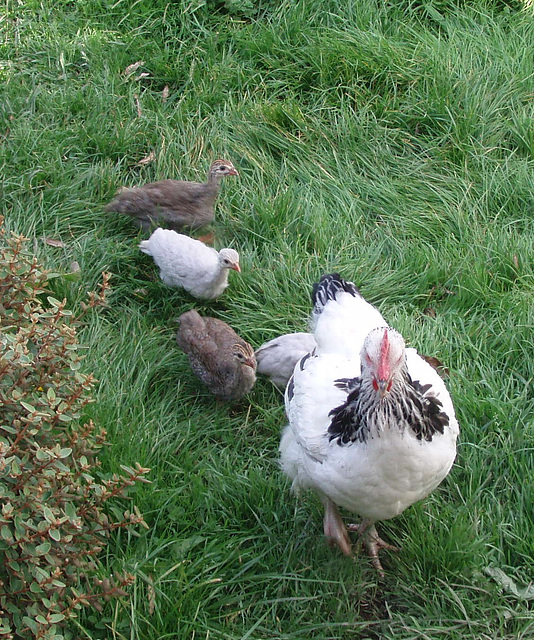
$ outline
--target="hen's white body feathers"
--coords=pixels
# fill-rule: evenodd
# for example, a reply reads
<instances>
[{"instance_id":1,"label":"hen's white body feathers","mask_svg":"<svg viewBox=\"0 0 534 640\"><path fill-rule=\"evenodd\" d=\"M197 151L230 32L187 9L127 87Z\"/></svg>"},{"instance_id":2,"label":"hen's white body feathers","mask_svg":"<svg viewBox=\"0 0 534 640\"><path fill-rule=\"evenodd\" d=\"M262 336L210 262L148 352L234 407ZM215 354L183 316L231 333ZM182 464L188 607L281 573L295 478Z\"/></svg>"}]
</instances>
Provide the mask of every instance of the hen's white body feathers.
<instances>
[{"instance_id":1,"label":"hen's white body feathers","mask_svg":"<svg viewBox=\"0 0 534 640\"><path fill-rule=\"evenodd\" d=\"M418 437L407 427L399 428L394 419L371 430L365 439L341 444L327 432L332 419L331 411L347 401L348 391L335 384L341 379L353 379L361 374L360 355L365 338L375 328L388 326L381 314L360 296L341 292L312 317L317 345L313 356L303 360L295 368L294 377L286 392L286 411L290 422L283 432L280 448L282 469L292 479L294 488L312 488L325 498L373 522L394 517L415 502L429 494L446 476L454 462L458 427L451 399L443 381L433 368L418 355L415 349L406 349L407 368L412 379L432 386L432 395L440 401L449 421L443 433L435 433L430 441Z\"/></svg>"}]
</instances>

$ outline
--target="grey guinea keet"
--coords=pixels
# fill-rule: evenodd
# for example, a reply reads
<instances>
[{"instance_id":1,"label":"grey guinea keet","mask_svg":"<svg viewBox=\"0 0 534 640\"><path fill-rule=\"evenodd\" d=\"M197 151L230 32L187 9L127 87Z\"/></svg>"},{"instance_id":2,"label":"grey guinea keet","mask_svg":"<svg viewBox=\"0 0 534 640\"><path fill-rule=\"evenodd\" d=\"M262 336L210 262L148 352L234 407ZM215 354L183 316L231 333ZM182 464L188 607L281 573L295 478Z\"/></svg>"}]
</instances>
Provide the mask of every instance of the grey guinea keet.
<instances>
[{"instance_id":1,"label":"grey guinea keet","mask_svg":"<svg viewBox=\"0 0 534 640\"><path fill-rule=\"evenodd\" d=\"M304 356L315 348L316 344L313 334L301 332L284 334L270 340L262 344L255 352L257 363L257 372L269 378L274 385L283 390L286 386L297 362Z\"/></svg>"},{"instance_id":2,"label":"grey guinea keet","mask_svg":"<svg viewBox=\"0 0 534 640\"><path fill-rule=\"evenodd\" d=\"M239 175L233 164L228 160L215 160L210 167L206 182L202 183L169 179L159 181L132 188L122 188L104 209L129 215L139 227L148 230L161 226L178 231L188 228L193 229L202 227L212 222L215 215L214 209L222 178Z\"/></svg>"}]
</instances>

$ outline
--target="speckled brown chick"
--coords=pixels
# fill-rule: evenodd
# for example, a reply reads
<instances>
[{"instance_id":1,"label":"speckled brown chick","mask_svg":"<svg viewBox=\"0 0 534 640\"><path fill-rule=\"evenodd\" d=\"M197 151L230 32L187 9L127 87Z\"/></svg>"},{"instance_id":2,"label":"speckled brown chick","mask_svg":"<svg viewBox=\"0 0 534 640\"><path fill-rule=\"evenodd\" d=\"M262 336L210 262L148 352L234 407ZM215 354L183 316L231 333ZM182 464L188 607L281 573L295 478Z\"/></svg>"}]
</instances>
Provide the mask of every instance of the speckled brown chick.
<instances>
[{"instance_id":1,"label":"speckled brown chick","mask_svg":"<svg viewBox=\"0 0 534 640\"><path fill-rule=\"evenodd\" d=\"M113 211L126 214L132 217L137 225L146 230L161 226L179 231L185 228L196 229L208 224L214 220L214 206L218 193L221 179L227 176L239 176L231 161L217 160L212 163L205 183L192 182L169 179L143 185L139 187L121 189L113 200L105 207L106 211Z\"/></svg>"},{"instance_id":2,"label":"speckled brown chick","mask_svg":"<svg viewBox=\"0 0 534 640\"><path fill-rule=\"evenodd\" d=\"M176 338L179 346L188 357L193 371L212 393L223 400L232 401L240 399L252 389L256 379L256 360L252 346L239 337L231 327L223 321L210 317L203 317L194 309L183 314L178 318L179 328Z\"/></svg>"}]
</instances>

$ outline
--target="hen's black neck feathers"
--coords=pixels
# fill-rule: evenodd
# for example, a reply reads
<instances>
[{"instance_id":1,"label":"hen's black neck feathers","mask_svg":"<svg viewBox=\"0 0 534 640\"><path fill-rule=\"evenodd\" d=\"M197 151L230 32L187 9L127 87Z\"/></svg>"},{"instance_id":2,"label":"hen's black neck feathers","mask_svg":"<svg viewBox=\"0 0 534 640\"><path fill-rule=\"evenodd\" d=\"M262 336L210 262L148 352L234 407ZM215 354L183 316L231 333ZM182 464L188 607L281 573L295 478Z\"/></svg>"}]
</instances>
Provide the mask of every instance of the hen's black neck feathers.
<instances>
[{"instance_id":1,"label":"hen's black neck feathers","mask_svg":"<svg viewBox=\"0 0 534 640\"><path fill-rule=\"evenodd\" d=\"M342 292L346 292L356 297L361 295L356 286L351 282L344 280L336 273L323 275L318 282L314 284L312 292L312 301L315 314L320 313L328 301L335 300L338 294Z\"/></svg>"},{"instance_id":2,"label":"hen's black neck feathers","mask_svg":"<svg viewBox=\"0 0 534 640\"><path fill-rule=\"evenodd\" d=\"M368 437L379 436L381 431L387 428L408 429L420 440L431 441L436 432L442 434L449 423L449 417L442 409L442 402L430 392L431 384L423 385L417 381L413 381L408 372L404 372L402 378L382 401L369 382L362 381L361 377L336 380L336 386L348 392L346 402L330 411L331 421L328 431L330 440L335 440L342 446L356 442L366 442Z\"/></svg>"}]
</instances>

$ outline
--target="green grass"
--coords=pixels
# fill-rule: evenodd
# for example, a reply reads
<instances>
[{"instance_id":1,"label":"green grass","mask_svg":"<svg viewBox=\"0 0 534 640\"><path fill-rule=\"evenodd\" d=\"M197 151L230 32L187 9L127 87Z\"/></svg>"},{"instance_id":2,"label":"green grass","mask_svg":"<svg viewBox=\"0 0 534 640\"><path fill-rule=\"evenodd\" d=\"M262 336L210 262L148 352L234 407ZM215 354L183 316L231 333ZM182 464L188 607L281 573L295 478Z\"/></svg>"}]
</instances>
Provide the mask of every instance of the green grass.
<instances>
[{"instance_id":1,"label":"green grass","mask_svg":"<svg viewBox=\"0 0 534 640\"><path fill-rule=\"evenodd\" d=\"M36 255L55 272L68 273L72 260L80 263L80 279L55 278L55 292L77 308L105 270L113 274L109 309L93 317L80 334L87 367L100 380L88 414L108 431L110 444L101 460L106 471L136 462L151 468L151 484L140 487L133 496L150 527L139 536L121 533L101 560L110 571L131 571L137 578L129 600L113 603L103 615L85 611L79 621L90 638L243 640L362 639L525 639L534 637L534 617L530 603L499 586L485 570L489 565L503 569L520 588L534 580L534 404L532 393L534 374L534 101L533 15L528 2L376 1L167 2L142 0L47 2L6 0L0 24L0 176L2 211L9 229L33 237ZM382 534L403 548L397 556L383 555L387 578L381 584L365 556L348 561L324 545L320 507L314 496L293 497L276 464L279 435L285 419L280 393L261 379L246 400L234 406L215 401L194 377L174 341L175 317L191 307L226 320L254 346L285 331L306 330L311 285L322 273L334 270L353 280L413 346L446 362L461 428L458 458L449 478L427 499L381 527ZM217 207L217 245L240 249L243 274L232 274L229 291L215 303L200 303L161 284L153 264L137 250L140 235L130 221L102 210L117 188L166 177L202 180L215 157L231 157L241 177L225 183ZM137 73L125 78L124 68L142 60ZM42 237L61 239L63 247L46 246ZM156 160L144 166L138 162L152 151Z\"/></svg>"}]
</instances>

